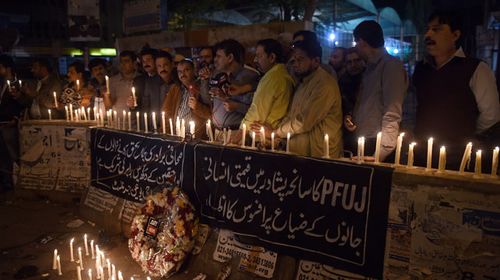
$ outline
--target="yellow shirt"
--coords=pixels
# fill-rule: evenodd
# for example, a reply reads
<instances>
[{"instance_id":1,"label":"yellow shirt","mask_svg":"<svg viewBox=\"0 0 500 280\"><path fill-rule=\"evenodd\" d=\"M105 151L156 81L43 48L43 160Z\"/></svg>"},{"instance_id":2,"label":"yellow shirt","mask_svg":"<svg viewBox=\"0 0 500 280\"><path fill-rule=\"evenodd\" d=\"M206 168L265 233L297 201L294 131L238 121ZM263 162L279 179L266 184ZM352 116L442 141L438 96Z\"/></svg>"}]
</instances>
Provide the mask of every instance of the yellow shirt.
<instances>
[{"instance_id":1,"label":"yellow shirt","mask_svg":"<svg viewBox=\"0 0 500 280\"><path fill-rule=\"evenodd\" d=\"M282 118L286 115L294 86L294 81L288 73L284 64L276 64L261 78L253 97L252 103L241 124L246 124L247 128L255 121L258 121L270 124L274 130Z\"/></svg>"},{"instance_id":2,"label":"yellow shirt","mask_svg":"<svg viewBox=\"0 0 500 280\"><path fill-rule=\"evenodd\" d=\"M276 130L278 136L286 139L287 133L291 132L290 147L290 152L305 156L321 157L325 155L324 146L324 136L326 132L329 136L329 154L331 158L338 158L342 156L343 149L341 128L342 124L341 98L337 82L333 77L319 66L313 73L303 79L295 92L292 103L287 115L281 122Z\"/></svg>"}]
</instances>

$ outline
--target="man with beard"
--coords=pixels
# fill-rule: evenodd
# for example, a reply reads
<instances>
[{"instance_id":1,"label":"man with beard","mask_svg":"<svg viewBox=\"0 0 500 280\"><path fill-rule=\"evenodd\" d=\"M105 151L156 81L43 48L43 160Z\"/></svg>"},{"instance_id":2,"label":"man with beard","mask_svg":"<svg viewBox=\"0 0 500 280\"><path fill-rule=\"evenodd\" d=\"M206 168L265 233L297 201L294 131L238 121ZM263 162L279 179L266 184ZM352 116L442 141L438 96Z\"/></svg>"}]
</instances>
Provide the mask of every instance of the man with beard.
<instances>
[{"instance_id":1,"label":"man with beard","mask_svg":"<svg viewBox=\"0 0 500 280\"><path fill-rule=\"evenodd\" d=\"M365 63L355 48L350 48L345 51L345 67L346 71L345 74L340 77L339 82L339 86L342 98L342 109L344 116L348 116L351 118L354 107L360 86L361 85L362 75L365 69ZM351 132L346 129L343 130L344 149L354 152L356 148L354 136Z\"/></svg>"},{"instance_id":2,"label":"man with beard","mask_svg":"<svg viewBox=\"0 0 500 280\"><path fill-rule=\"evenodd\" d=\"M131 109L146 112L159 112L162 99L160 91L160 87L162 83L162 79L157 72L155 61L158 51L148 47L146 47L141 50L140 57L144 73L134 79L134 84L136 92L137 103L137 107L134 107L133 99L130 97L128 104Z\"/></svg>"},{"instance_id":3,"label":"man with beard","mask_svg":"<svg viewBox=\"0 0 500 280\"><path fill-rule=\"evenodd\" d=\"M345 73L345 62L346 48L342 47L335 47L330 56L328 64L334 69L338 79L341 79L342 77Z\"/></svg>"},{"instance_id":4,"label":"man with beard","mask_svg":"<svg viewBox=\"0 0 500 280\"><path fill-rule=\"evenodd\" d=\"M106 88L106 83L105 78L107 74L107 69L106 71L107 64L106 60L99 58L95 58L89 61L89 69L91 74L91 78L89 82L89 89L94 92L94 96L95 97L91 98L90 105L91 108L95 108L99 111L105 112L105 109L103 97L104 95L109 89Z\"/></svg>"},{"instance_id":5,"label":"man with beard","mask_svg":"<svg viewBox=\"0 0 500 280\"><path fill-rule=\"evenodd\" d=\"M242 122L248 127L255 122L257 125L262 124L268 125L274 129L286 114L294 87L294 80L288 73L285 65L282 47L280 43L273 39L264 39L257 43L254 61L257 68L263 75L257 86L252 103Z\"/></svg>"},{"instance_id":6,"label":"man with beard","mask_svg":"<svg viewBox=\"0 0 500 280\"><path fill-rule=\"evenodd\" d=\"M361 22L354 30L353 34L358 52L367 64L362 80L361 86L353 112L352 119L348 114L344 121L345 128L354 133L356 138L365 136L366 142L366 150L365 155L374 154L376 138L378 132L382 132L380 155L380 160L383 161L392 153L395 148L402 116L402 105L408 85L408 77L401 61L387 53L384 47L384 38L381 26L373 20Z\"/></svg>"},{"instance_id":7,"label":"man with beard","mask_svg":"<svg viewBox=\"0 0 500 280\"><path fill-rule=\"evenodd\" d=\"M206 139L206 134L205 121L211 117L211 111L209 106L201 102L199 91L200 87L200 83L196 81L194 65L192 61L186 59L179 62L177 66L177 72L181 85L172 85L163 102L162 111L165 111L166 118L169 119L176 120L177 118L186 120L186 126L190 120L195 122L196 131L195 132L195 138ZM189 127L187 127L185 131L189 131Z\"/></svg>"},{"instance_id":8,"label":"man with beard","mask_svg":"<svg viewBox=\"0 0 500 280\"><path fill-rule=\"evenodd\" d=\"M498 145L500 112L499 98L494 74L486 63L474 58L466 57L459 43L462 32L460 18L451 12L443 11L436 11L429 18L425 38L426 48L429 56L417 64L413 76L413 82L416 89L417 101L415 136L421 143L425 143L429 137L433 137L438 145L434 145L438 150L441 144L446 146L447 158L447 168L457 170L461 162L462 153L467 142L474 141L477 148L477 135L482 134L490 134L491 143L484 144L483 148L489 150ZM417 152L416 163L422 165L426 164L425 159L421 159ZM435 167L438 163L437 158L433 160ZM438 155L437 150L432 154ZM494 131L496 126L496 135ZM484 153L488 155L492 153Z\"/></svg>"},{"instance_id":9,"label":"man with beard","mask_svg":"<svg viewBox=\"0 0 500 280\"><path fill-rule=\"evenodd\" d=\"M329 157L334 158L342 157L342 140L341 129L342 123L341 98L336 80L320 66L322 50L317 41L300 41L294 43L292 57L292 69L295 75L301 81L293 96L292 103L286 116L274 130L267 124L266 129L267 133L274 131L279 138L286 139L288 133L292 134L289 145L290 152L305 156L321 157L325 155L324 136L329 134Z\"/></svg>"}]
</instances>

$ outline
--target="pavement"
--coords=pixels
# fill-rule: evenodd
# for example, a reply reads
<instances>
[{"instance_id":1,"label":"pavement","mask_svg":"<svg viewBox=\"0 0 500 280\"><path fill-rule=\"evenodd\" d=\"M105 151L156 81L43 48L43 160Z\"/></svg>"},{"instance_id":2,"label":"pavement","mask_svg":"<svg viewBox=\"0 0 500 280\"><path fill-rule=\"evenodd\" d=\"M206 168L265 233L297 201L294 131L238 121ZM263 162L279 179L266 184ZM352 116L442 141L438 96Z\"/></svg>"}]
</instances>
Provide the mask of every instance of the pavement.
<instances>
[{"instance_id":1,"label":"pavement","mask_svg":"<svg viewBox=\"0 0 500 280\"><path fill-rule=\"evenodd\" d=\"M89 244L91 239L103 249L106 255L115 266L117 271L121 271L126 280L133 276L135 280L146 279L140 268L131 258L127 246L127 239L120 234L110 235L91 222L84 220L78 216L79 200L66 203L51 202L44 197L36 197L28 199L17 196L12 191L0 194L0 280L15 279L77 279L76 263L70 261L70 240L75 237L74 250L75 257L78 258L77 247L83 246L83 235L87 233ZM58 249L61 260L61 269L62 275L58 275L58 271L52 269L53 254L54 249ZM83 255L84 272L81 276L83 280L88 280L88 269L91 263L95 268L95 261ZM93 279L96 279L94 270ZM74 224L78 227L70 227Z\"/></svg>"}]
</instances>

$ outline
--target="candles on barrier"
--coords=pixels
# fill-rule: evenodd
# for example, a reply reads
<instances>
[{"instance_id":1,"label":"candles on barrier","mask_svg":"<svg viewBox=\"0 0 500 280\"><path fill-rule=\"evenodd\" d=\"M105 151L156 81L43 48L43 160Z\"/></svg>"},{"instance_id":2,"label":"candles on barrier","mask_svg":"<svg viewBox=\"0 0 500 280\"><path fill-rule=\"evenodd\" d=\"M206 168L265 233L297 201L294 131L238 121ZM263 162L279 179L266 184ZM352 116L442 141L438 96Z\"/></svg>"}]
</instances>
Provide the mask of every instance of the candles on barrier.
<instances>
[{"instance_id":1,"label":"candles on barrier","mask_svg":"<svg viewBox=\"0 0 500 280\"><path fill-rule=\"evenodd\" d=\"M480 176L482 172L482 168L481 164L482 158L482 151L480 150L479 149L476 153L475 170L475 175Z\"/></svg>"},{"instance_id":2,"label":"candles on barrier","mask_svg":"<svg viewBox=\"0 0 500 280\"><path fill-rule=\"evenodd\" d=\"M166 134L166 124L165 113L166 112L162 111L162 133L165 134Z\"/></svg>"},{"instance_id":3,"label":"candles on barrier","mask_svg":"<svg viewBox=\"0 0 500 280\"><path fill-rule=\"evenodd\" d=\"M227 130L226 141L225 140L226 144L230 144L232 142L230 142L232 130L230 129Z\"/></svg>"},{"instance_id":4,"label":"candles on barrier","mask_svg":"<svg viewBox=\"0 0 500 280\"><path fill-rule=\"evenodd\" d=\"M123 277L122 272L120 271L118 271L118 280L124 280Z\"/></svg>"},{"instance_id":5,"label":"candles on barrier","mask_svg":"<svg viewBox=\"0 0 500 280\"><path fill-rule=\"evenodd\" d=\"M186 126L185 120L183 117L181 120L181 129L180 127L181 133L181 137L184 138L185 138L185 134Z\"/></svg>"},{"instance_id":6,"label":"candles on barrier","mask_svg":"<svg viewBox=\"0 0 500 280\"><path fill-rule=\"evenodd\" d=\"M241 146L243 149L246 145L245 144L246 140L246 136L247 130L246 124L242 124L242 141Z\"/></svg>"},{"instance_id":7,"label":"candles on barrier","mask_svg":"<svg viewBox=\"0 0 500 280\"><path fill-rule=\"evenodd\" d=\"M275 136L275 132L272 132L271 135L271 151L274 152L275 150L275 146L274 142Z\"/></svg>"},{"instance_id":8,"label":"candles on barrier","mask_svg":"<svg viewBox=\"0 0 500 280\"><path fill-rule=\"evenodd\" d=\"M325 158L329 158L329 136L330 135L326 134L324 136L324 156Z\"/></svg>"},{"instance_id":9,"label":"candles on barrier","mask_svg":"<svg viewBox=\"0 0 500 280\"><path fill-rule=\"evenodd\" d=\"M414 147L416 144L417 143L413 142L409 145L408 154L407 167L413 167L414 159Z\"/></svg>"},{"instance_id":10,"label":"candles on barrier","mask_svg":"<svg viewBox=\"0 0 500 280\"><path fill-rule=\"evenodd\" d=\"M223 128L223 137L222 135L223 141L223 145L226 145L227 137L227 129L225 128Z\"/></svg>"},{"instance_id":11,"label":"candles on barrier","mask_svg":"<svg viewBox=\"0 0 500 280\"><path fill-rule=\"evenodd\" d=\"M114 112L113 110L113 123L115 128L118 129L119 129L118 118L116 109Z\"/></svg>"},{"instance_id":12,"label":"candles on barrier","mask_svg":"<svg viewBox=\"0 0 500 280\"><path fill-rule=\"evenodd\" d=\"M136 112L136 122L137 132L140 132L140 113L138 112Z\"/></svg>"},{"instance_id":13,"label":"candles on barrier","mask_svg":"<svg viewBox=\"0 0 500 280\"><path fill-rule=\"evenodd\" d=\"M69 116L70 116L69 120L72 121L73 121L73 107L71 103L69 105Z\"/></svg>"},{"instance_id":14,"label":"candles on barrier","mask_svg":"<svg viewBox=\"0 0 500 280\"><path fill-rule=\"evenodd\" d=\"M251 138L252 136L252 139L251 148L255 148L255 141L256 135L255 131L252 131Z\"/></svg>"},{"instance_id":15,"label":"candles on barrier","mask_svg":"<svg viewBox=\"0 0 500 280\"><path fill-rule=\"evenodd\" d=\"M432 169L432 161L433 139L434 138L430 137L427 142L427 163L426 168L428 169Z\"/></svg>"},{"instance_id":16,"label":"candles on barrier","mask_svg":"<svg viewBox=\"0 0 500 280\"><path fill-rule=\"evenodd\" d=\"M189 125L191 137L194 139L195 137L195 122L193 121L189 121Z\"/></svg>"},{"instance_id":17,"label":"candles on barrier","mask_svg":"<svg viewBox=\"0 0 500 280\"><path fill-rule=\"evenodd\" d=\"M68 106L66 105L64 106L65 110L66 121L69 121L69 117Z\"/></svg>"},{"instance_id":18,"label":"candles on barrier","mask_svg":"<svg viewBox=\"0 0 500 280\"><path fill-rule=\"evenodd\" d=\"M77 280L82 280L81 271L82 270L80 266L77 266Z\"/></svg>"},{"instance_id":19,"label":"candles on barrier","mask_svg":"<svg viewBox=\"0 0 500 280\"><path fill-rule=\"evenodd\" d=\"M60 256L58 254L57 259L57 265L58 275L62 275L61 266L60 260Z\"/></svg>"},{"instance_id":20,"label":"candles on barrier","mask_svg":"<svg viewBox=\"0 0 500 280\"><path fill-rule=\"evenodd\" d=\"M73 247L74 239L73 237L70 241L70 258L71 262L74 262L74 252Z\"/></svg>"},{"instance_id":21,"label":"candles on barrier","mask_svg":"<svg viewBox=\"0 0 500 280\"><path fill-rule=\"evenodd\" d=\"M56 249L54 249L53 258L53 262L52 269L55 270L57 269L57 262L58 250Z\"/></svg>"},{"instance_id":22,"label":"candles on barrier","mask_svg":"<svg viewBox=\"0 0 500 280\"><path fill-rule=\"evenodd\" d=\"M80 247L78 247L78 251L79 263L82 270L84 268L83 263L82 252L82 248Z\"/></svg>"},{"instance_id":23,"label":"candles on barrier","mask_svg":"<svg viewBox=\"0 0 500 280\"><path fill-rule=\"evenodd\" d=\"M51 109L48 109L48 112L49 120L53 120L52 119Z\"/></svg>"},{"instance_id":24,"label":"candles on barrier","mask_svg":"<svg viewBox=\"0 0 500 280\"><path fill-rule=\"evenodd\" d=\"M135 91L135 87L132 87L131 91L132 90L133 103L134 107L137 107L137 100Z\"/></svg>"},{"instance_id":25,"label":"candles on barrier","mask_svg":"<svg viewBox=\"0 0 500 280\"><path fill-rule=\"evenodd\" d=\"M88 241L87 234L84 234L84 239L85 255L87 256L89 255L88 246Z\"/></svg>"},{"instance_id":26,"label":"candles on barrier","mask_svg":"<svg viewBox=\"0 0 500 280\"><path fill-rule=\"evenodd\" d=\"M380 154L381 144L382 132L378 132L376 138L376 142L375 153L374 158L375 156L375 163L380 163Z\"/></svg>"},{"instance_id":27,"label":"candles on barrier","mask_svg":"<svg viewBox=\"0 0 500 280\"><path fill-rule=\"evenodd\" d=\"M54 90L53 94L55 107L56 109L58 107L57 94Z\"/></svg>"},{"instance_id":28,"label":"candles on barrier","mask_svg":"<svg viewBox=\"0 0 500 280\"><path fill-rule=\"evenodd\" d=\"M116 268L114 264L112 264L112 279L117 279L117 277Z\"/></svg>"},{"instance_id":29,"label":"candles on barrier","mask_svg":"<svg viewBox=\"0 0 500 280\"><path fill-rule=\"evenodd\" d=\"M405 133L403 132L398 136L396 145L395 160L395 164L398 165L400 164L400 160L402 144Z\"/></svg>"},{"instance_id":30,"label":"candles on barrier","mask_svg":"<svg viewBox=\"0 0 500 280\"><path fill-rule=\"evenodd\" d=\"M19 80L19 87L22 88L22 80Z\"/></svg>"},{"instance_id":31,"label":"candles on barrier","mask_svg":"<svg viewBox=\"0 0 500 280\"><path fill-rule=\"evenodd\" d=\"M95 259L95 251L94 244L94 240L91 240L90 244L91 248L91 255L92 259Z\"/></svg>"},{"instance_id":32,"label":"candles on barrier","mask_svg":"<svg viewBox=\"0 0 500 280\"><path fill-rule=\"evenodd\" d=\"M261 142L262 147L265 148L265 128L262 126L260 130L260 134Z\"/></svg>"},{"instance_id":33,"label":"candles on barrier","mask_svg":"<svg viewBox=\"0 0 500 280\"><path fill-rule=\"evenodd\" d=\"M77 91L81 90L80 89L80 80L76 80L76 83Z\"/></svg>"},{"instance_id":34,"label":"candles on barrier","mask_svg":"<svg viewBox=\"0 0 500 280\"><path fill-rule=\"evenodd\" d=\"M123 122L122 125L122 129L124 130L126 129L126 125L127 113L124 109L122 112L122 118Z\"/></svg>"},{"instance_id":35,"label":"candles on barrier","mask_svg":"<svg viewBox=\"0 0 500 280\"><path fill-rule=\"evenodd\" d=\"M358 140L357 157L357 162L360 163L364 161L364 152L365 138L363 137L359 137Z\"/></svg>"},{"instance_id":36,"label":"candles on barrier","mask_svg":"<svg viewBox=\"0 0 500 280\"><path fill-rule=\"evenodd\" d=\"M289 147L291 134L289 131L287 134L286 149L286 153L289 153Z\"/></svg>"},{"instance_id":37,"label":"candles on barrier","mask_svg":"<svg viewBox=\"0 0 500 280\"><path fill-rule=\"evenodd\" d=\"M145 133L148 133L148 115L145 111L144 116L144 125Z\"/></svg>"},{"instance_id":38,"label":"candles on barrier","mask_svg":"<svg viewBox=\"0 0 500 280\"><path fill-rule=\"evenodd\" d=\"M211 121L209 120L207 120L206 125L206 133L209 139L209 142L213 142L213 140L210 131L211 133Z\"/></svg>"},{"instance_id":39,"label":"candles on barrier","mask_svg":"<svg viewBox=\"0 0 500 280\"><path fill-rule=\"evenodd\" d=\"M108 274L108 279L112 279L112 277L111 264L109 259L110 258L106 259Z\"/></svg>"},{"instance_id":40,"label":"candles on barrier","mask_svg":"<svg viewBox=\"0 0 500 280\"><path fill-rule=\"evenodd\" d=\"M446 151L445 146L441 146L440 150L439 159L438 167L438 171L442 172L445 171L446 167Z\"/></svg>"},{"instance_id":41,"label":"candles on barrier","mask_svg":"<svg viewBox=\"0 0 500 280\"><path fill-rule=\"evenodd\" d=\"M110 92L109 79L109 78L106 74L105 76L106 90L108 94Z\"/></svg>"},{"instance_id":42,"label":"candles on barrier","mask_svg":"<svg viewBox=\"0 0 500 280\"><path fill-rule=\"evenodd\" d=\"M170 126L170 135L174 135L174 124L172 122L172 118L168 118L168 123Z\"/></svg>"},{"instance_id":43,"label":"candles on barrier","mask_svg":"<svg viewBox=\"0 0 500 280\"><path fill-rule=\"evenodd\" d=\"M462 173L465 171L465 168L471 158L472 148L472 142L469 142L466 146L464 152L459 169L459 172Z\"/></svg>"},{"instance_id":44,"label":"candles on barrier","mask_svg":"<svg viewBox=\"0 0 500 280\"><path fill-rule=\"evenodd\" d=\"M8 90L11 91L11 85L10 80L7 80Z\"/></svg>"},{"instance_id":45,"label":"candles on barrier","mask_svg":"<svg viewBox=\"0 0 500 280\"><path fill-rule=\"evenodd\" d=\"M180 119L178 116L176 119L175 129L176 131L176 136L181 136L180 123Z\"/></svg>"},{"instance_id":46,"label":"candles on barrier","mask_svg":"<svg viewBox=\"0 0 500 280\"><path fill-rule=\"evenodd\" d=\"M91 109L89 106L87 109L87 116L89 121L91 121L91 114L90 111L91 113Z\"/></svg>"},{"instance_id":47,"label":"candles on barrier","mask_svg":"<svg viewBox=\"0 0 500 280\"><path fill-rule=\"evenodd\" d=\"M500 148L499 147L495 147L495 149L493 149L492 163L491 174L492 176L496 176L497 174L498 166L499 156L499 152Z\"/></svg>"},{"instance_id":48,"label":"candles on barrier","mask_svg":"<svg viewBox=\"0 0 500 280\"><path fill-rule=\"evenodd\" d=\"M92 273L92 269L88 269L88 278L89 280L93 280Z\"/></svg>"},{"instance_id":49,"label":"candles on barrier","mask_svg":"<svg viewBox=\"0 0 500 280\"><path fill-rule=\"evenodd\" d=\"M152 118L153 128L153 132L155 132L156 134L157 130L156 116L156 112L152 112Z\"/></svg>"}]
</instances>

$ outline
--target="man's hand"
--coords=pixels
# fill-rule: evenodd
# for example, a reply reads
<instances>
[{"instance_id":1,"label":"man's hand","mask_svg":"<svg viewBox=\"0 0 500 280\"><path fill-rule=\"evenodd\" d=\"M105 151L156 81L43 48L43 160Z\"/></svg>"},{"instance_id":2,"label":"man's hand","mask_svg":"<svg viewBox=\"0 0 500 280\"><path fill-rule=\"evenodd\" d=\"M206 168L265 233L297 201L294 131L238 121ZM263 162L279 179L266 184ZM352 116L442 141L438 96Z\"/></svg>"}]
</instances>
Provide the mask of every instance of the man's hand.
<instances>
[{"instance_id":1,"label":"man's hand","mask_svg":"<svg viewBox=\"0 0 500 280\"><path fill-rule=\"evenodd\" d=\"M229 95L234 96L241 95L252 90L252 88L250 84L240 85L231 84L228 89L228 91Z\"/></svg>"},{"instance_id":2,"label":"man's hand","mask_svg":"<svg viewBox=\"0 0 500 280\"><path fill-rule=\"evenodd\" d=\"M228 100L223 103L223 104L226 111L230 112L234 111L240 107L240 103L234 101Z\"/></svg>"},{"instance_id":3,"label":"man's hand","mask_svg":"<svg viewBox=\"0 0 500 280\"><path fill-rule=\"evenodd\" d=\"M256 132L257 135L260 135L261 131L261 128L264 127L266 139L270 139L271 137L271 133L273 132L273 128L269 124L256 121L257 122L253 122L250 126L250 130Z\"/></svg>"},{"instance_id":4,"label":"man's hand","mask_svg":"<svg viewBox=\"0 0 500 280\"><path fill-rule=\"evenodd\" d=\"M200 70L198 74L199 78L202 80L208 80L210 77L212 73L212 71L208 68L210 67L205 67L201 69Z\"/></svg>"},{"instance_id":5,"label":"man's hand","mask_svg":"<svg viewBox=\"0 0 500 280\"><path fill-rule=\"evenodd\" d=\"M135 109L136 108L133 96L129 96L127 99L126 105L131 109Z\"/></svg>"},{"instance_id":6,"label":"man's hand","mask_svg":"<svg viewBox=\"0 0 500 280\"><path fill-rule=\"evenodd\" d=\"M346 115L344 118L344 127L350 132L354 132L356 130L357 126L353 123L351 115Z\"/></svg>"},{"instance_id":7,"label":"man's hand","mask_svg":"<svg viewBox=\"0 0 500 280\"><path fill-rule=\"evenodd\" d=\"M214 97L224 100L225 100L229 97L228 96L224 94L224 93L221 89L217 88L212 88L209 90L209 94Z\"/></svg>"},{"instance_id":8,"label":"man's hand","mask_svg":"<svg viewBox=\"0 0 500 280\"><path fill-rule=\"evenodd\" d=\"M195 96L190 96L188 100L188 104L189 108L193 109L191 110L196 110L198 106L198 102L197 98L193 97Z\"/></svg>"}]
</instances>

